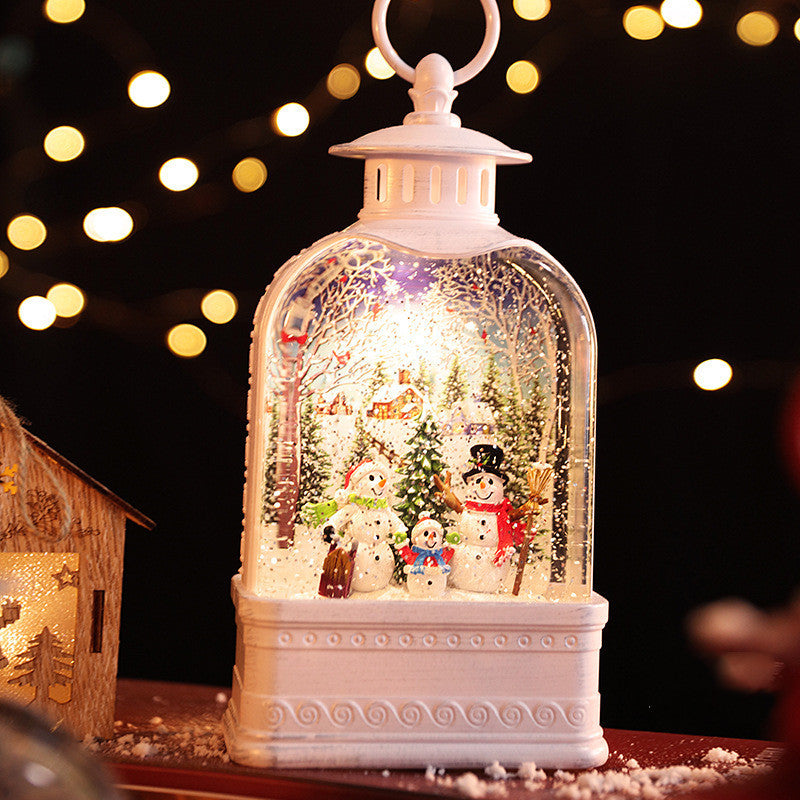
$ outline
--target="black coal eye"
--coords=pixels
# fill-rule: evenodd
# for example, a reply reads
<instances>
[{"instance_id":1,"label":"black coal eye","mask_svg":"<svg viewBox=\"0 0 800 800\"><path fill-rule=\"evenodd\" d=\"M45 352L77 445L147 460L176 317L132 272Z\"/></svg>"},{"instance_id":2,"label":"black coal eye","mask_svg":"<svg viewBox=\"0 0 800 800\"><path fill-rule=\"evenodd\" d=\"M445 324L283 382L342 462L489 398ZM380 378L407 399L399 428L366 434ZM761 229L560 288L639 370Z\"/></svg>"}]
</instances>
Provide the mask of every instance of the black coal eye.
<instances>
[{"instance_id":1,"label":"black coal eye","mask_svg":"<svg viewBox=\"0 0 800 800\"><path fill-rule=\"evenodd\" d=\"M376 480L375 479L375 476L372 474L369 475L369 480L372 481Z\"/></svg>"},{"instance_id":2,"label":"black coal eye","mask_svg":"<svg viewBox=\"0 0 800 800\"><path fill-rule=\"evenodd\" d=\"M487 482L488 482L489 485L493 485L493 479L489 478Z\"/></svg>"},{"instance_id":3,"label":"black coal eye","mask_svg":"<svg viewBox=\"0 0 800 800\"><path fill-rule=\"evenodd\" d=\"M481 541L485 539L485 535L484 534L480 534L479 538Z\"/></svg>"}]
</instances>

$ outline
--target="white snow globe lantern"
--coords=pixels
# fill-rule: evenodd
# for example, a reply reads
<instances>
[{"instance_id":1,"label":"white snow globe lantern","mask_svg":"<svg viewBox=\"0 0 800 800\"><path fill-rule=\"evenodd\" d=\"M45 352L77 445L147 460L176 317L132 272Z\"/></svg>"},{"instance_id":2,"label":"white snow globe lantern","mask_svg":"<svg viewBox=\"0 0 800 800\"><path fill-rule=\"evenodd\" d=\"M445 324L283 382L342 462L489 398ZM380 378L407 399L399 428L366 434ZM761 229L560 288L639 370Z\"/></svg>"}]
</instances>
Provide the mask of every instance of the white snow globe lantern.
<instances>
[{"instance_id":1,"label":"white snow globe lantern","mask_svg":"<svg viewBox=\"0 0 800 800\"><path fill-rule=\"evenodd\" d=\"M591 589L596 348L592 318L580 290L561 265L537 245L504 231L494 211L495 165L526 163L531 157L462 125L450 110L455 86L473 77L489 61L499 37L499 14L495 0L482 0L488 29L474 61L454 73L445 58L433 53L412 70L394 51L386 33L387 0L376 0L372 28L378 48L399 75L413 84L414 109L401 124L331 148L333 154L365 159L364 204L357 223L314 244L280 268L256 311L251 358L242 568L232 581L238 633L232 697L224 721L230 757L252 766L461 767L534 761L540 767L577 768L601 765L609 755L599 722L598 668L601 632L608 615L608 603Z\"/></svg>"}]
</instances>

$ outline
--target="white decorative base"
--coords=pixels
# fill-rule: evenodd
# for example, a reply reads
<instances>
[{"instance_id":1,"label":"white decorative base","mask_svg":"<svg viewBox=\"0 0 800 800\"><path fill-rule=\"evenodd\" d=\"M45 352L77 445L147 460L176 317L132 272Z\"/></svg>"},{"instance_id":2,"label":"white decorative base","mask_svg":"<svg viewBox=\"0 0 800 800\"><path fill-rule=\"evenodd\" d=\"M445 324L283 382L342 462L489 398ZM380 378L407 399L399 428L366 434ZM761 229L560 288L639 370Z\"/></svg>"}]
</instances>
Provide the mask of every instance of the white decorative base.
<instances>
[{"instance_id":1,"label":"white decorative base","mask_svg":"<svg viewBox=\"0 0 800 800\"><path fill-rule=\"evenodd\" d=\"M601 630L608 617L608 602L595 593L587 603L539 603L504 601L381 601L346 599L276 600L243 593L238 575L232 583L237 613L237 652L232 697L223 722L230 758L250 766L415 768L484 766L496 760L511 767L530 760L544 768L588 768L603 764L609 753L599 725L598 668Z\"/></svg>"}]
</instances>

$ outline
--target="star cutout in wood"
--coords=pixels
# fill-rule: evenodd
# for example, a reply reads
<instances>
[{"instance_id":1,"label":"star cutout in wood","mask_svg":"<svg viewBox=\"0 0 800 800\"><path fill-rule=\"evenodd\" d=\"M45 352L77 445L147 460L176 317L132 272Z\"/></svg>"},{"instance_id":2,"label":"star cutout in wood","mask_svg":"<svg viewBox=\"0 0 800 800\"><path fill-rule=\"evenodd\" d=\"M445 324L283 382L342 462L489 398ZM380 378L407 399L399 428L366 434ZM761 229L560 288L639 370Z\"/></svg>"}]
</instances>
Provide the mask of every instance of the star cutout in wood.
<instances>
[{"instance_id":1,"label":"star cutout in wood","mask_svg":"<svg viewBox=\"0 0 800 800\"><path fill-rule=\"evenodd\" d=\"M55 573L51 575L58 581L59 586L59 590L70 586L77 587L79 580L78 570L70 570L66 563L65 563L59 573Z\"/></svg>"}]
</instances>

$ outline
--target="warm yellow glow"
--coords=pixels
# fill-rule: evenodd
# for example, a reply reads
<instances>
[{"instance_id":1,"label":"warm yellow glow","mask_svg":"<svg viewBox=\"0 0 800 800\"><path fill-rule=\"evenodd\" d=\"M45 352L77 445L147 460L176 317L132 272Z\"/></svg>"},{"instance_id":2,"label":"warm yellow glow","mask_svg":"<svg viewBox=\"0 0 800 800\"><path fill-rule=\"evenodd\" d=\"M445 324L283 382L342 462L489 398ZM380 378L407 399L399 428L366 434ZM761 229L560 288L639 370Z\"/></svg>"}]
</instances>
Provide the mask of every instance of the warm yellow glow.
<instances>
[{"instance_id":1,"label":"warm yellow glow","mask_svg":"<svg viewBox=\"0 0 800 800\"><path fill-rule=\"evenodd\" d=\"M347 99L355 95L360 86L360 73L353 65L346 63L338 65L331 70L327 77L326 84L328 90L331 95L338 99Z\"/></svg>"},{"instance_id":2,"label":"warm yellow glow","mask_svg":"<svg viewBox=\"0 0 800 800\"><path fill-rule=\"evenodd\" d=\"M518 16L523 19L532 21L544 18L550 12L550 0L514 0L513 7Z\"/></svg>"},{"instance_id":3,"label":"warm yellow glow","mask_svg":"<svg viewBox=\"0 0 800 800\"><path fill-rule=\"evenodd\" d=\"M34 330L43 330L49 327L55 320L57 315L55 307L52 302L44 297L38 296L30 296L21 302L18 308L18 316L22 323L27 327Z\"/></svg>"},{"instance_id":4,"label":"warm yellow glow","mask_svg":"<svg viewBox=\"0 0 800 800\"><path fill-rule=\"evenodd\" d=\"M43 14L50 20L57 23L64 24L74 22L82 16L85 10L85 4L84 0L46 0L43 7Z\"/></svg>"},{"instance_id":5,"label":"warm yellow glow","mask_svg":"<svg viewBox=\"0 0 800 800\"><path fill-rule=\"evenodd\" d=\"M186 323L182 323L177 325L170 329L167 335L167 344L170 350L176 355L185 358L192 358L198 356L205 348L207 340L205 335L201 329L194 325Z\"/></svg>"},{"instance_id":6,"label":"warm yellow glow","mask_svg":"<svg viewBox=\"0 0 800 800\"><path fill-rule=\"evenodd\" d=\"M732 377L732 368L729 363L721 359L714 358L706 360L697 365L693 374L693 378L697 386L702 389L708 391L714 391L722 388L728 384Z\"/></svg>"},{"instance_id":7,"label":"warm yellow glow","mask_svg":"<svg viewBox=\"0 0 800 800\"><path fill-rule=\"evenodd\" d=\"M800 39L800 18L798 18L798 19L795 23L793 30L795 36L799 41Z\"/></svg>"},{"instance_id":8,"label":"warm yellow glow","mask_svg":"<svg viewBox=\"0 0 800 800\"><path fill-rule=\"evenodd\" d=\"M224 324L232 320L236 313L238 308L236 297L231 293L225 290L215 290L205 295L201 302L201 310L204 316L210 321L217 324Z\"/></svg>"},{"instance_id":9,"label":"warm yellow glow","mask_svg":"<svg viewBox=\"0 0 800 800\"><path fill-rule=\"evenodd\" d=\"M128 94L131 101L136 105L143 108L151 108L159 106L166 101L170 93L170 85L168 81L162 74L155 71L147 70L138 73L131 78L128 85Z\"/></svg>"},{"instance_id":10,"label":"warm yellow glow","mask_svg":"<svg viewBox=\"0 0 800 800\"><path fill-rule=\"evenodd\" d=\"M267 169L263 162L256 158L251 157L241 160L234 168L232 174L232 179L236 188L243 192L254 192L263 186L267 177Z\"/></svg>"},{"instance_id":11,"label":"warm yellow glow","mask_svg":"<svg viewBox=\"0 0 800 800\"><path fill-rule=\"evenodd\" d=\"M510 89L515 92L521 94L529 93L537 87L540 77L538 70L532 62L525 60L521 60L515 62L508 67L506 74L506 81Z\"/></svg>"},{"instance_id":12,"label":"warm yellow glow","mask_svg":"<svg viewBox=\"0 0 800 800\"><path fill-rule=\"evenodd\" d=\"M650 40L659 36L664 29L665 25L660 13L654 8L646 6L634 6L627 9L623 16L623 28L628 35L637 40Z\"/></svg>"},{"instance_id":13,"label":"warm yellow glow","mask_svg":"<svg viewBox=\"0 0 800 800\"><path fill-rule=\"evenodd\" d=\"M85 297L82 291L78 287L68 283L61 283L53 286L49 289L46 295L46 299L52 303L58 316L62 318L70 318L79 314L85 306Z\"/></svg>"},{"instance_id":14,"label":"warm yellow glow","mask_svg":"<svg viewBox=\"0 0 800 800\"><path fill-rule=\"evenodd\" d=\"M10 221L7 228L7 236L12 245L21 250L32 250L38 247L46 240L47 230L43 222L38 218L32 215L19 215Z\"/></svg>"},{"instance_id":15,"label":"warm yellow glow","mask_svg":"<svg viewBox=\"0 0 800 800\"><path fill-rule=\"evenodd\" d=\"M87 214L83 221L83 229L87 236L95 241L102 242L111 242L120 241L126 238L132 233L134 225L133 219L129 213L120 207L103 207L94 209Z\"/></svg>"},{"instance_id":16,"label":"warm yellow glow","mask_svg":"<svg viewBox=\"0 0 800 800\"><path fill-rule=\"evenodd\" d=\"M779 24L775 17L764 11L754 11L746 14L738 20L736 27L737 34L742 41L753 46L764 46L772 43L779 33Z\"/></svg>"},{"instance_id":17,"label":"warm yellow glow","mask_svg":"<svg viewBox=\"0 0 800 800\"><path fill-rule=\"evenodd\" d=\"M159 171L159 180L166 188L172 191L184 191L194 185L198 179L199 173L197 166L191 160L181 157L176 157L165 162L161 167Z\"/></svg>"},{"instance_id":18,"label":"warm yellow glow","mask_svg":"<svg viewBox=\"0 0 800 800\"><path fill-rule=\"evenodd\" d=\"M65 162L77 158L84 151L85 140L81 132L76 128L69 126L60 126L51 130L45 137L43 144L46 154L52 159L59 162Z\"/></svg>"},{"instance_id":19,"label":"warm yellow glow","mask_svg":"<svg viewBox=\"0 0 800 800\"><path fill-rule=\"evenodd\" d=\"M660 13L666 23L675 28L687 28L692 27L699 23L702 17L703 11L702 7L697 0L664 0L660 7Z\"/></svg>"},{"instance_id":20,"label":"warm yellow glow","mask_svg":"<svg viewBox=\"0 0 800 800\"><path fill-rule=\"evenodd\" d=\"M2 251L0 251L0 279L8 272L9 268L9 260L7 255Z\"/></svg>"},{"instance_id":21,"label":"warm yellow glow","mask_svg":"<svg viewBox=\"0 0 800 800\"><path fill-rule=\"evenodd\" d=\"M395 74L394 70L386 61L377 47L373 47L368 53L365 59L365 67L368 73L373 77L381 80L390 78Z\"/></svg>"},{"instance_id":22,"label":"warm yellow glow","mask_svg":"<svg viewBox=\"0 0 800 800\"><path fill-rule=\"evenodd\" d=\"M309 114L306 108L299 103L292 102L284 105L277 109L273 116L273 124L274 128L280 135L293 137L302 134L308 127L310 120Z\"/></svg>"}]
</instances>

